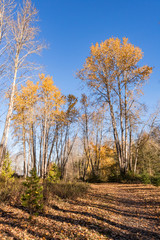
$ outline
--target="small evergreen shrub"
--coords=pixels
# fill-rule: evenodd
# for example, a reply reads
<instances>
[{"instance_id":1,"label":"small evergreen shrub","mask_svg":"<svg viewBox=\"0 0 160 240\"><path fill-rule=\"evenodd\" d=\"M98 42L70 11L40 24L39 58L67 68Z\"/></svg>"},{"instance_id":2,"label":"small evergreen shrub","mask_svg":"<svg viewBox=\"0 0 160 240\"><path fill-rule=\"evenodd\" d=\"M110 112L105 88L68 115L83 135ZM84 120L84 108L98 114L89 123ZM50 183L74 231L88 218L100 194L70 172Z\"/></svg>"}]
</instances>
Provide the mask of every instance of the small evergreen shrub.
<instances>
[{"instance_id":1,"label":"small evergreen shrub","mask_svg":"<svg viewBox=\"0 0 160 240\"><path fill-rule=\"evenodd\" d=\"M56 182L60 180L61 173L58 167L55 163L51 163L49 167L49 173L48 174L47 181L52 182Z\"/></svg>"},{"instance_id":2,"label":"small evergreen shrub","mask_svg":"<svg viewBox=\"0 0 160 240\"><path fill-rule=\"evenodd\" d=\"M21 199L22 201L22 205L26 207L29 211L30 212L30 216L34 215L32 214L37 215L41 210L42 212L43 206L43 188L41 184L40 183L40 179L37 175L36 170L33 168L30 172L30 177L27 177L26 181L22 184L25 186L25 190L24 194L23 194Z\"/></svg>"}]
</instances>

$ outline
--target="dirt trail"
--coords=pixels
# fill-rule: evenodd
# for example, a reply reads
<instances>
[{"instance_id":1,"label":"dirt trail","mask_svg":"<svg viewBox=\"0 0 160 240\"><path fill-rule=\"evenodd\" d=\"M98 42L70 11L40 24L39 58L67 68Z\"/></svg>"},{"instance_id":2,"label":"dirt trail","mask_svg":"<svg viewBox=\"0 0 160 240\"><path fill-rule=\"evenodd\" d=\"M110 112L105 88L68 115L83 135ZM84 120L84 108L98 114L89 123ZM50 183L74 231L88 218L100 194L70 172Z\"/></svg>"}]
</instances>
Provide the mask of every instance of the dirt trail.
<instances>
[{"instance_id":1,"label":"dirt trail","mask_svg":"<svg viewBox=\"0 0 160 240\"><path fill-rule=\"evenodd\" d=\"M65 240L69 239L84 240L117 239L150 240L159 240L160 238L160 187L157 188L150 185L114 184L92 184L87 196L76 200L70 200L66 201L62 200L53 200L50 205L46 210L45 214L38 216L32 224L28 221L28 213L22 209L14 206L0 205L0 240L6 239L8 240L13 239L26 240L32 239Z\"/></svg>"}]
</instances>

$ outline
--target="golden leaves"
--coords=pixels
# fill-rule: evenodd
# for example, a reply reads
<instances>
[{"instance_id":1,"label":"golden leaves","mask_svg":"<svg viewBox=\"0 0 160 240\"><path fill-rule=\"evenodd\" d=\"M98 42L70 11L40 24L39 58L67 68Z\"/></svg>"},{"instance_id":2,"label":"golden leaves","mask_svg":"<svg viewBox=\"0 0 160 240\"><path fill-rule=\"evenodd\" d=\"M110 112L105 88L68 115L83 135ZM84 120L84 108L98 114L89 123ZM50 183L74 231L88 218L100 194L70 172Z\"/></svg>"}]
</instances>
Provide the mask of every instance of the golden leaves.
<instances>
[{"instance_id":1,"label":"golden leaves","mask_svg":"<svg viewBox=\"0 0 160 240\"><path fill-rule=\"evenodd\" d=\"M20 91L16 91L14 98L14 113L12 119L13 121L14 119L14 125L20 126L19 127L32 123L38 119L39 120L44 117L44 113L49 119L54 121L56 114L60 114L60 110L61 106L65 103L64 97L62 95L60 91L54 84L52 77L48 76L46 78L44 74L40 74L39 77L40 81L37 81L35 85L32 81L27 81L25 86L21 86L21 90Z\"/></svg>"},{"instance_id":2,"label":"golden leaves","mask_svg":"<svg viewBox=\"0 0 160 240\"><path fill-rule=\"evenodd\" d=\"M114 94L118 93L119 89L118 85L120 82L121 88L124 88L124 82L127 87L128 91L134 88L134 86L142 86L145 80L149 78L149 77L152 72L152 67L146 66L139 67L138 62L142 59L143 55L141 49L128 42L128 38L123 37L122 43L119 38L110 38L99 44L92 45L90 49L90 56L87 58L83 67L77 74L79 78L87 83L87 84L94 92L97 91L97 93L107 96L107 91L111 92L110 91L114 89Z\"/></svg>"},{"instance_id":3,"label":"golden leaves","mask_svg":"<svg viewBox=\"0 0 160 240\"><path fill-rule=\"evenodd\" d=\"M127 38L123 38L123 39L122 43L119 38L109 38L109 39L102 42L100 44L96 43L96 44L91 46L90 51L90 55L86 60L84 67L81 71L81 79L87 78L90 80L97 80L97 76L94 72L99 72L103 73L104 76L113 75L117 75L117 71L120 74L125 71L129 71L136 67L137 63L142 59L143 55L143 54L140 48L134 46L133 44L129 43ZM150 74L152 70L152 68L151 67L147 73L146 71L146 76L144 73L144 78Z\"/></svg>"}]
</instances>

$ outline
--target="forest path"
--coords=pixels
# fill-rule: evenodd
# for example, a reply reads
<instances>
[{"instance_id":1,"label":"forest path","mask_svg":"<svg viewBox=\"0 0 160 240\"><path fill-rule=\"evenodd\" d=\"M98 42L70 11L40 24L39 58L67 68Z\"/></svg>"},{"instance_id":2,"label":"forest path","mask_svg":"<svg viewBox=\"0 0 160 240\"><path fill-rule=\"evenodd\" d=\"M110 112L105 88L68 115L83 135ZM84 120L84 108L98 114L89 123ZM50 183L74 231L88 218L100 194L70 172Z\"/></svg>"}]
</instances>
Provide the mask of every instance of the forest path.
<instances>
[{"instance_id":1,"label":"forest path","mask_svg":"<svg viewBox=\"0 0 160 240\"><path fill-rule=\"evenodd\" d=\"M67 200L55 199L51 201L44 214L37 217L32 223L28 221L28 213L22 209L18 207L1 204L0 209L0 239L14 240L46 239L65 240L69 239L84 240L127 239L137 240L142 239L147 240L156 240L160 239L160 187L157 188L151 185L133 184L115 184L110 183L106 184L91 184L91 188L85 197L74 200Z\"/></svg>"}]
</instances>

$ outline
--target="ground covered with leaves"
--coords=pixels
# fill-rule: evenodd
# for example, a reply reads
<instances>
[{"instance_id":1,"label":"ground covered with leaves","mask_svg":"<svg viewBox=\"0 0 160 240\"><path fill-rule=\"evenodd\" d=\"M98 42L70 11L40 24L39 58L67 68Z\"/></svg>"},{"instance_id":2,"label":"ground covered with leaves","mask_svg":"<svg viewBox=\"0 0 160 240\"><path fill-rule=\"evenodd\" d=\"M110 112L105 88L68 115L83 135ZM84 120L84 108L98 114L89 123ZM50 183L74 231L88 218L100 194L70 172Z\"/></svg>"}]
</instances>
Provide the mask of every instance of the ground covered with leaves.
<instances>
[{"instance_id":1,"label":"ground covered with leaves","mask_svg":"<svg viewBox=\"0 0 160 240\"><path fill-rule=\"evenodd\" d=\"M82 198L78 198L74 200L64 200L56 198L51 200L50 204L46 208L44 213L35 218L31 221L29 221L29 215L25 209L17 205L11 205L1 204L0 209L0 239L20 239L24 240L31 239L67 239L95 240L102 239L151 239L160 239L160 187L157 188L151 185L133 184L92 184L87 195Z\"/></svg>"}]
</instances>

